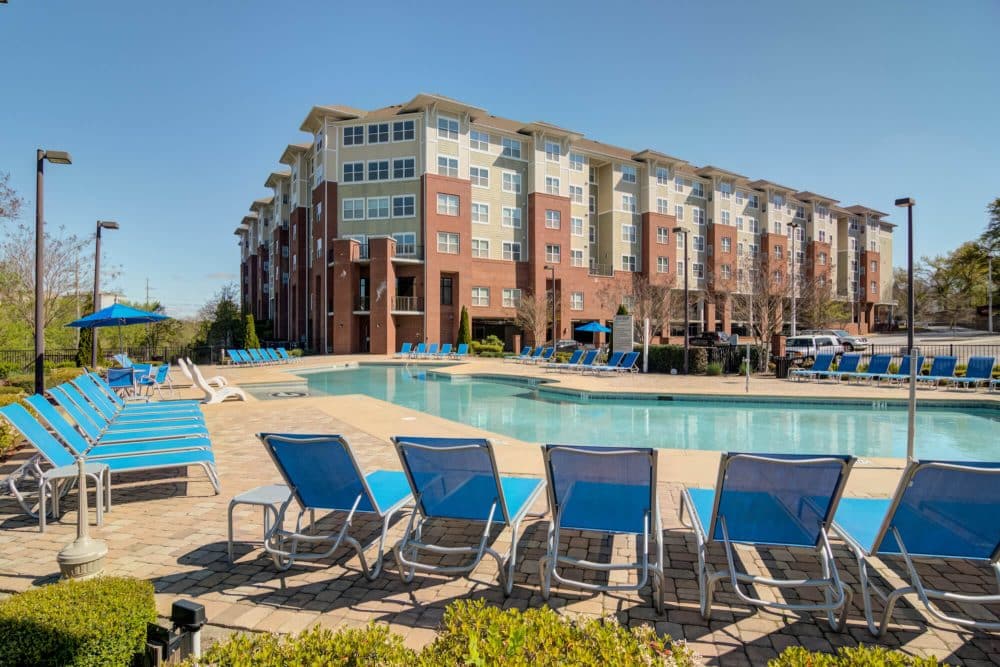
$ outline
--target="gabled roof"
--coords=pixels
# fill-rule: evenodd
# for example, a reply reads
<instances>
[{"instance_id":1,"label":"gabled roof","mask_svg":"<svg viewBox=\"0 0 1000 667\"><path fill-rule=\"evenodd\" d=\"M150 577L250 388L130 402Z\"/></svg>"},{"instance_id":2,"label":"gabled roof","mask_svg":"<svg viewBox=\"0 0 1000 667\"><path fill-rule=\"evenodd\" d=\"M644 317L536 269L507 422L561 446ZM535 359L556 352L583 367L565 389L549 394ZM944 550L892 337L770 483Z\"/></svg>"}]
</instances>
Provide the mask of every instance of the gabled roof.
<instances>
[{"instance_id":1,"label":"gabled roof","mask_svg":"<svg viewBox=\"0 0 1000 667\"><path fill-rule=\"evenodd\" d=\"M662 162L676 165L689 164L688 161L660 152L647 148L633 155L632 159L639 161L650 162Z\"/></svg>"},{"instance_id":2,"label":"gabled roof","mask_svg":"<svg viewBox=\"0 0 1000 667\"><path fill-rule=\"evenodd\" d=\"M574 141L583 138L582 134L542 121L536 121L522 126L518 131L523 134L534 134L539 133L562 138L569 139Z\"/></svg>"},{"instance_id":3,"label":"gabled roof","mask_svg":"<svg viewBox=\"0 0 1000 667\"><path fill-rule=\"evenodd\" d=\"M289 143L279 159L280 163L292 165L296 158L312 148L312 143L306 142L290 144Z\"/></svg>"},{"instance_id":4,"label":"gabled roof","mask_svg":"<svg viewBox=\"0 0 1000 667\"><path fill-rule=\"evenodd\" d=\"M701 176L714 176L718 175L731 178L746 180L746 176L711 165L707 165L696 170L696 173Z\"/></svg>"},{"instance_id":5,"label":"gabled roof","mask_svg":"<svg viewBox=\"0 0 1000 667\"><path fill-rule=\"evenodd\" d=\"M325 118L332 118L336 120L345 120L364 116L366 111L342 105L329 105L327 106L313 106L300 126L300 130L306 132L315 133L322 123Z\"/></svg>"},{"instance_id":6,"label":"gabled roof","mask_svg":"<svg viewBox=\"0 0 1000 667\"><path fill-rule=\"evenodd\" d=\"M254 211L258 211L262 208L271 205L273 201L273 196L269 196L271 197L266 197L257 199L251 204L250 209Z\"/></svg>"},{"instance_id":7,"label":"gabled roof","mask_svg":"<svg viewBox=\"0 0 1000 667\"><path fill-rule=\"evenodd\" d=\"M765 179L759 179L749 183L750 186L756 189L762 189L769 188L783 191L794 194L797 190L793 188L772 182Z\"/></svg>"},{"instance_id":8,"label":"gabled roof","mask_svg":"<svg viewBox=\"0 0 1000 667\"><path fill-rule=\"evenodd\" d=\"M420 93L403 105L401 111L414 111L424 109L433 105L444 111L451 111L457 113L467 112L473 114L479 113L484 114L486 113L485 109L464 103L460 101L437 94L424 93Z\"/></svg>"},{"instance_id":9,"label":"gabled roof","mask_svg":"<svg viewBox=\"0 0 1000 667\"><path fill-rule=\"evenodd\" d=\"M809 191L801 191L794 194L796 198L802 201L825 201L834 204L839 203L839 200Z\"/></svg>"},{"instance_id":10,"label":"gabled roof","mask_svg":"<svg viewBox=\"0 0 1000 667\"><path fill-rule=\"evenodd\" d=\"M632 161L635 154L635 150L632 150L603 143L584 138L581 138L574 143L575 147L583 151L595 153L622 160L628 161Z\"/></svg>"},{"instance_id":11,"label":"gabled roof","mask_svg":"<svg viewBox=\"0 0 1000 667\"><path fill-rule=\"evenodd\" d=\"M858 215L862 215L873 214L879 217L885 217L890 214L883 212L861 205L856 204L846 208L848 212Z\"/></svg>"},{"instance_id":12,"label":"gabled roof","mask_svg":"<svg viewBox=\"0 0 1000 667\"><path fill-rule=\"evenodd\" d=\"M517 134L524 125L523 122L492 115L473 116L473 124L508 132Z\"/></svg>"},{"instance_id":13,"label":"gabled roof","mask_svg":"<svg viewBox=\"0 0 1000 667\"><path fill-rule=\"evenodd\" d=\"M240 224L242 225L237 226L234 231L234 235L241 236L245 234L249 231L249 226L245 224Z\"/></svg>"},{"instance_id":14,"label":"gabled roof","mask_svg":"<svg viewBox=\"0 0 1000 667\"><path fill-rule=\"evenodd\" d=\"M280 172L271 172L268 178L265 182L265 187L275 187L282 181L290 179L291 171L282 171Z\"/></svg>"}]
</instances>

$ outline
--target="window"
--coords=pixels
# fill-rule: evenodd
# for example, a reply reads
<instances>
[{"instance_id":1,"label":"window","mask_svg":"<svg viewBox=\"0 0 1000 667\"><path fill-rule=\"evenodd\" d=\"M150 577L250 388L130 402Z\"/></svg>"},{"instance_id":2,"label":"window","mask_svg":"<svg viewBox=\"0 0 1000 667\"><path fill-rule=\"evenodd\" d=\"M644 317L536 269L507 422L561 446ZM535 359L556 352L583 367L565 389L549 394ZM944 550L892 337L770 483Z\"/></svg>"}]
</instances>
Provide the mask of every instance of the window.
<instances>
[{"instance_id":1,"label":"window","mask_svg":"<svg viewBox=\"0 0 1000 667\"><path fill-rule=\"evenodd\" d=\"M570 295L570 309L580 311L578 310L583 310L584 304L584 292L572 292Z\"/></svg>"},{"instance_id":2,"label":"window","mask_svg":"<svg viewBox=\"0 0 1000 667\"><path fill-rule=\"evenodd\" d=\"M456 158L452 158L445 156L438 156L437 162L438 166L438 174L458 178L458 161Z\"/></svg>"},{"instance_id":3,"label":"window","mask_svg":"<svg viewBox=\"0 0 1000 667\"><path fill-rule=\"evenodd\" d=\"M474 150L488 151L490 139L489 134L483 132L478 130L470 130L470 148Z\"/></svg>"},{"instance_id":4,"label":"window","mask_svg":"<svg viewBox=\"0 0 1000 667\"><path fill-rule=\"evenodd\" d=\"M704 236L698 235L694 235L692 238L692 242L694 251L699 252L703 252L705 249L705 240Z\"/></svg>"},{"instance_id":5,"label":"window","mask_svg":"<svg viewBox=\"0 0 1000 667\"><path fill-rule=\"evenodd\" d=\"M489 287L472 287L472 306L489 306Z\"/></svg>"},{"instance_id":6,"label":"window","mask_svg":"<svg viewBox=\"0 0 1000 667\"><path fill-rule=\"evenodd\" d=\"M560 263L561 259L561 246L558 244L546 244L545 249L545 253L546 261L550 263Z\"/></svg>"},{"instance_id":7,"label":"window","mask_svg":"<svg viewBox=\"0 0 1000 667\"><path fill-rule=\"evenodd\" d=\"M736 220L736 224L737 230L741 230L740 231L744 230L745 222L744 217L742 216L737 216Z\"/></svg>"},{"instance_id":8,"label":"window","mask_svg":"<svg viewBox=\"0 0 1000 667\"><path fill-rule=\"evenodd\" d=\"M684 184L684 179L677 175L674 179L674 188L675 192L683 192Z\"/></svg>"},{"instance_id":9,"label":"window","mask_svg":"<svg viewBox=\"0 0 1000 667\"><path fill-rule=\"evenodd\" d=\"M729 211L721 211L721 224L729 226L731 224L730 220L731 220Z\"/></svg>"},{"instance_id":10,"label":"window","mask_svg":"<svg viewBox=\"0 0 1000 667\"><path fill-rule=\"evenodd\" d=\"M482 167L470 167L470 179L473 186L480 187L489 187L489 172L488 168Z\"/></svg>"},{"instance_id":11,"label":"window","mask_svg":"<svg viewBox=\"0 0 1000 667\"><path fill-rule=\"evenodd\" d=\"M504 192L521 193L521 174L509 171L504 171L502 174L502 189Z\"/></svg>"},{"instance_id":12,"label":"window","mask_svg":"<svg viewBox=\"0 0 1000 667\"><path fill-rule=\"evenodd\" d=\"M521 261L521 244L518 242L505 242L502 243L502 259L509 261Z\"/></svg>"},{"instance_id":13,"label":"window","mask_svg":"<svg viewBox=\"0 0 1000 667\"><path fill-rule=\"evenodd\" d=\"M458 138L459 124L458 120L450 117L439 115L437 124L438 132L438 137L444 139L457 141Z\"/></svg>"},{"instance_id":14,"label":"window","mask_svg":"<svg viewBox=\"0 0 1000 667\"><path fill-rule=\"evenodd\" d=\"M583 219L578 217L571 217L571 235L576 236L583 236Z\"/></svg>"},{"instance_id":15,"label":"window","mask_svg":"<svg viewBox=\"0 0 1000 667\"><path fill-rule=\"evenodd\" d=\"M805 206L796 206L795 218L800 219L805 219Z\"/></svg>"},{"instance_id":16,"label":"window","mask_svg":"<svg viewBox=\"0 0 1000 667\"><path fill-rule=\"evenodd\" d=\"M342 217L344 221L353 220L363 220L365 213L365 200L362 198L356 198L352 199L343 199L343 213Z\"/></svg>"},{"instance_id":17,"label":"window","mask_svg":"<svg viewBox=\"0 0 1000 667\"><path fill-rule=\"evenodd\" d=\"M623 224L621 228L621 241L629 243L636 243L636 229L635 225L629 224Z\"/></svg>"},{"instance_id":18,"label":"window","mask_svg":"<svg viewBox=\"0 0 1000 667\"><path fill-rule=\"evenodd\" d=\"M680 221L684 221L684 207L681 205L675 205L675 216L676 220Z\"/></svg>"},{"instance_id":19,"label":"window","mask_svg":"<svg viewBox=\"0 0 1000 667\"><path fill-rule=\"evenodd\" d=\"M878 289L877 282L875 281L871 281L870 286L870 290L873 295L878 293Z\"/></svg>"},{"instance_id":20,"label":"window","mask_svg":"<svg viewBox=\"0 0 1000 667\"><path fill-rule=\"evenodd\" d=\"M589 167L589 175L588 179L591 184L598 184L598 170L594 167Z\"/></svg>"},{"instance_id":21,"label":"window","mask_svg":"<svg viewBox=\"0 0 1000 667\"><path fill-rule=\"evenodd\" d=\"M749 249L751 258L756 258L759 254L759 245L755 244L750 244Z\"/></svg>"},{"instance_id":22,"label":"window","mask_svg":"<svg viewBox=\"0 0 1000 667\"><path fill-rule=\"evenodd\" d=\"M368 144L385 143L389 142L389 123L368 124Z\"/></svg>"},{"instance_id":23,"label":"window","mask_svg":"<svg viewBox=\"0 0 1000 667\"><path fill-rule=\"evenodd\" d=\"M459 216L459 198L457 195L453 195L438 193L437 198L437 213L452 216Z\"/></svg>"},{"instance_id":24,"label":"window","mask_svg":"<svg viewBox=\"0 0 1000 667\"><path fill-rule=\"evenodd\" d=\"M521 142L518 140L507 138L502 138L502 156L519 159L521 158Z\"/></svg>"},{"instance_id":25,"label":"window","mask_svg":"<svg viewBox=\"0 0 1000 667\"><path fill-rule=\"evenodd\" d=\"M554 194L558 195L560 191L560 178L545 176L545 189L546 193L550 194Z\"/></svg>"},{"instance_id":26,"label":"window","mask_svg":"<svg viewBox=\"0 0 1000 667\"><path fill-rule=\"evenodd\" d=\"M520 208L504 207L502 210L502 226L505 227L518 229L522 227L522 212Z\"/></svg>"},{"instance_id":27,"label":"window","mask_svg":"<svg viewBox=\"0 0 1000 667\"><path fill-rule=\"evenodd\" d=\"M683 259L678 259L676 262L676 270L679 276L680 275L685 273L685 265Z\"/></svg>"},{"instance_id":28,"label":"window","mask_svg":"<svg viewBox=\"0 0 1000 667\"><path fill-rule=\"evenodd\" d=\"M393 179L413 178L415 175L415 158L397 158L393 160Z\"/></svg>"},{"instance_id":29,"label":"window","mask_svg":"<svg viewBox=\"0 0 1000 667\"><path fill-rule=\"evenodd\" d=\"M732 190L732 185L727 182L721 182L720 185L720 192L722 200L728 200L731 198Z\"/></svg>"},{"instance_id":30,"label":"window","mask_svg":"<svg viewBox=\"0 0 1000 667\"><path fill-rule=\"evenodd\" d=\"M396 242L396 255L411 256L416 254L416 233L396 233L392 235Z\"/></svg>"},{"instance_id":31,"label":"window","mask_svg":"<svg viewBox=\"0 0 1000 667\"><path fill-rule=\"evenodd\" d=\"M489 224L489 205L485 203L481 203L473 202L471 205L471 218L473 223L482 224Z\"/></svg>"},{"instance_id":32,"label":"window","mask_svg":"<svg viewBox=\"0 0 1000 667\"><path fill-rule=\"evenodd\" d=\"M637 173L635 167L627 165L621 165L622 182L627 183L637 183Z\"/></svg>"},{"instance_id":33,"label":"window","mask_svg":"<svg viewBox=\"0 0 1000 667\"><path fill-rule=\"evenodd\" d=\"M561 156L561 146L558 142L544 141L544 147L547 161L558 162Z\"/></svg>"},{"instance_id":34,"label":"window","mask_svg":"<svg viewBox=\"0 0 1000 667\"><path fill-rule=\"evenodd\" d=\"M669 185L669 170L664 167L657 167L655 172L657 184L662 185Z\"/></svg>"},{"instance_id":35,"label":"window","mask_svg":"<svg viewBox=\"0 0 1000 667\"><path fill-rule=\"evenodd\" d=\"M756 194L750 194L749 197L749 204L748 204L750 208L759 209L759 196Z\"/></svg>"},{"instance_id":36,"label":"window","mask_svg":"<svg viewBox=\"0 0 1000 667\"><path fill-rule=\"evenodd\" d=\"M700 198L704 198L704 187L703 183L695 181L692 185L692 190L691 195Z\"/></svg>"},{"instance_id":37,"label":"window","mask_svg":"<svg viewBox=\"0 0 1000 667\"><path fill-rule=\"evenodd\" d=\"M575 267L584 267L584 254L582 249L571 249L570 253L571 259L571 265Z\"/></svg>"},{"instance_id":38,"label":"window","mask_svg":"<svg viewBox=\"0 0 1000 667\"><path fill-rule=\"evenodd\" d=\"M561 229L561 212L557 210L547 209L545 212L545 227L549 229Z\"/></svg>"},{"instance_id":39,"label":"window","mask_svg":"<svg viewBox=\"0 0 1000 667\"><path fill-rule=\"evenodd\" d=\"M595 225L589 225L588 228L589 235L588 237L590 243L597 243L597 229Z\"/></svg>"},{"instance_id":40,"label":"window","mask_svg":"<svg viewBox=\"0 0 1000 667\"><path fill-rule=\"evenodd\" d=\"M693 213L693 220L695 224L700 225L705 225L705 209L696 207L692 209Z\"/></svg>"},{"instance_id":41,"label":"window","mask_svg":"<svg viewBox=\"0 0 1000 667\"><path fill-rule=\"evenodd\" d=\"M392 215L394 218L407 217L413 217L415 214L415 195L400 195L392 197Z\"/></svg>"},{"instance_id":42,"label":"window","mask_svg":"<svg viewBox=\"0 0 1000 667\"><path fill-rule=\"evenodd\" d=\"M579 186L569 185L569 193L571 201L579 204L583 204L583 187Z\"/></svg>"},{"instance_id":43,"label":"window","mask_svg":"<svg viewBox=\"0 0 1000 667\"><path fill-rule=\"evenodd\" d=\"M849 249L852 251L856 250L857 241L856 238L851 237L850 239L849 237Z\"/></svg>"},{"instance_id":44,"label":"window","mask_svg":"<svg viewBox=\"0 0 1000 667\"><path fill-rule=\"evenodd\" d=\"M636 200L635 195L629 194L622 194L622 210L627 212L636 213Z\"/></svg>"},{"instance_id":45,"label":"window","mask_svg":"<svg viewBox=\"0 0 1000 667\"><path fill-rule=\"evenodd\" d=\"M343 127L343 146L364 145L364 127L362 126Z\"/></svg>"},{"instance_id":46,"label":"window","mask_svg":"<svg viewBox=\"0 0 1000 667\"><path fill-rule=\"evenodd\" d=\"M636 263L636 255L621 255L621 270L627 272L635 272L637 264Z\"/></svg>"},{"instance_id":47,"label":"window","mask_svg":"<svg viewBox=\"0 0 1000 667\"><path fill-rule=\"evenodd\" d=\"M364 164L361 162L349 162L343 164L343 182L347 183L352 182L360 182L364 180Z\"/></svg>"},{"instance_id":48,"label":"window","mask_svg":"<svg viewBox=\"0 0 1000 667\"><path fill-rule=\"evenodd\" d=\"M874 260L870 262L870 272L875 273L879 272L878 271L878 262Z\"/></svg>"},{"instance_id":49,"label":"window","mask_svg":"<svg viewBox=\"0 0 1000 667\"><path fill-rule=\"evenodd\" d=\"M669 241L669 232L668 228L664 227L657 227L656 240L658 244L667 244Z\"/></svg>"},{"instance_id":50,"label":"window","mask_svg":"<svg viewBox=\"0 0 1000 667\"><path fill-rule=\"evenodd\" d=\"M313 186L315 187L319 185L323 180L324 172L324 167L322 163L317 165L313 175ZM265 224L267 224L266 219L265 220Z\"/></svg>"},{"instance_id":51,"label":"window","mask_svg":"<svg viewBox=\"0 0 1000 667\"><path fill-rule=\"evenodd\" d=\"M390 197L370 197L367 201L367 216L369 220L376 219L385 219L389 218L390 202Z\"/></svg>"},{"instance_id":52,"label":"window","mask_svg":"<svg viewBox=\"0 0 1000 667\"><path fill-rule=\"evenodd\" d=\"M692 263L692 275L697 279L704 279L704 265L700 263Z\"/></svg>"},{"instance_id":53,"label":"window","mask_svg":"<svg viewBox=\"0 0 1000 667\"><path fill-rule=\"evenodd\" d=\"M570 168L572 171L583 172L586 163L586 159L582 154L570 152L569 156Z\"/></svg>"},{"instance_id":54,"label":"window","mask_svg":"<svg viewBox=\"0 0 1000 667\"><path fill-rule=\"evenodd\" d=\"M730 253L732 250L732 242L731 238L727 237L723 237L721 240L721 251L725 253Z\"/></svg>"},{"instance_id":55,"label":"window","mask_svg":"<svg viewBox=\"0 0 1000 667\"><path fill-rule=\"evenodd\" d=\"M489 258L490 252L490 245L488 239L481 239L473 238L471 241L471 246L472 256L476 258Z\"/></svg>"},{"instance_id":56,"label":"window","mask_svg":"<svg viewBox=\"0 0 1000 667\"><path fill-rule=\"evenodd\" d=\"M368 180L372 181L389 179L389 161L387 160L368 161Z\"/></svg>"},{"instance_id":57,"label":"window","mask_svg":"<svg viewBox=\"0 0 1000 667\"><path fill-rule=\"evenodd\" d=\"M415 122L412 120L405 120L403 121L397 121L393 123L393 141L407 141L415 139Z\"/></svg>"},{"instance_id":58,"label":"window","mask_svg":"<svg viewBox=\"0 0 1000 667\"><path fill-rule=\"evenodd\" d=\"M589 198L588 210L590 214L594 214L597 212L596 201L596 197L592 195Z\"/></svg>"},{"instance_id":59,"label":"window","mask_svg":"<svg viewBox=\"0 0 1000 667\"><path fill-rule=\"evenodd\" d=\"M737 243L737 256L743 257L745 249L743 244L744 243L741 242Z\"/></svg>"},{"instance_id":60,"label":"window","mask_svg":"<svg viewBox=\"0 0 1000 667\"><path fill-rule=\"evenodd\" d=\"M781 234L782 230L782 223L779 221L774 221L772 226L774 235L775 234Z\"/></svg>"},{"instance_id":61,"label":"window","mask_svg":"<svg viewBox=\"0 0 1000 667\"><path fill-rule=\"evenodd\" d=\"M437 237L437 249L439 253L452 254L459 254L460 242L459 234L455 233L438 232Z\"/></svg>"},{"instance_id":62,"label":"window","mask_svg":"<svg viewBox=\"0 0 1000 667\"><path fill-rule=\"evenodd\" d=\"M730 264L722 264L721 267L721 271L720 271L722 279L726 280L730 280L732 277L732 270Z\"/></svg>"},{"instance_id":63,"label":"window","mask_svg":"<svg viewBox=\"0 0 1000 667\"><path fill-rule=\"evenodd\" d=\"M669 273L669 257L659 256L657 258L657 273Z\"/></svg>"},{"instance_id":64,"label":"window","mask_svg":"<svg viewBox=\"0 0 1000 667\"><path fill-rule=\"evenodd\" d=\"M825 230L819 230L818 233L818 241L822 243L826 241L826 234Z\"/></svg>"},{"instance_id":65,"label":"window","mask_svg":"<svg viewBox=\"0 0 1000 667\"><path fill-rule=\"evenodd\" d=\"M827 261L827 254L824 252L820 252L818 255L818 263L821 265L826 265Z\"/></svg>"},{"instance_id":66,"label":"window","mask_svg":"<svg viewBox=\"0 0 1000 667\"><path fill-rule=\"evenodd\" d=\"M782 195L774 194L771 201L773 206L779 208L784 205L784 199Z\"/></svg>"},{"instance_id":67,"label":"window","mask_svg":"<svg viewBox=\"0 0 1000 667\"><path fill-rule=\"evenodd\" d=\"M759 232L759 224L757 219L752 217L747 218L748 227L748 231L755 234Z\"/></svg>"},{"instance_id":68,"label":"window","mask_svg":"<svg viewBox=\"0 0 1000 667\"><path fill-rule=\"evenodd\" d=\"M779 270L775 270L772 275L772 278L775 284L783 284L783 273Z\"/></svg>"},{"instance_id":69,"label":"window","mask_svg":"<svg viewBox=\"0 0 1000 667\"><path fill-rule=\"evenodd\" d=\"M669 215L669 204L667 198L657 198L656 203L657 213L667 215Z\"/></svg>"},{"instance_id":70,"label":"window","mask_svg":"<svg viewBox=\"0 0 1000 667\"><path fill-rule=\"evenodd\" d=\"M521 289L513 288L504 288L502 293L503 303L503 307L510 308L515 308L520 306L522 293Z\"/></svg>"},{"instance_id":71,"label":"window","mask_svg":"<svg viewBox=\"0 0 1000 667\"><path fill-rule=\"evenodd\" d=\"M675 234L676 244L677 249L684 249L686 234L681 234L677 233L679 234Z\"/></svg>"},{"instance_id":72,"label":"window","mask_svg":"<svg viewBox=\"0 0 1000 667\"><path fill-rule=\"evenodd\" d=\"M745 203L745 194L743 191L737 190L735 194L735 202L737 206L743 206Z\"/></svg>"},{"instance_id":73,"label":"window","mask_svg":"<svg viewBox=\"0 0 1000 667\"><path fill-rule=\"evenodd\" d=\"M440 283L441 305L452 305L453 301L453 278L450 276L441 276Z\"/></svg>"},{"instance_id":74,"label":"window","mask_svg":"<svg viewBox=\"0 0 1000 667\"><path fill-rule=\"evenodd\" d=\"M774 250L774 254L775 258L779 259L783 258L783 250L782 246L775 246Z\"/></svg>"}]
</instances>

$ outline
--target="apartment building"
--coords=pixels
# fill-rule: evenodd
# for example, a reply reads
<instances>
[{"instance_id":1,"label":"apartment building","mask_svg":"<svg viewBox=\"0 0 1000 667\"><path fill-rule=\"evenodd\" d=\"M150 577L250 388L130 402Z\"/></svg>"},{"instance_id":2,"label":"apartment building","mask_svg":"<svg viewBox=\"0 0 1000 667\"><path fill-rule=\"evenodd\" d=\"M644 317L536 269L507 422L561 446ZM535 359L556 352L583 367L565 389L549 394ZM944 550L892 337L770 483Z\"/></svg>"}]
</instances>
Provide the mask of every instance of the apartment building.
<instances>
[{"instance_id":1,"label":"apartment building","mask_svg":"<svg viewBox=\"0 0 1000 667\"><path fill-rule=\"evenodd\" d=\"M607 298L637 274L654 283L681 289L685 272L698 302L692 306L692 330L746 331L747 324L735 312L732 301L750 290L749 271L768 270L784 281L793 265L803 279L829 280L838 298L855 303L853 329L866 332L887 316L891 289L892 227L885 214L860 205L841 209L835 199L711 166L700 166L652 149L636 151L591 140L580 133L545 122L521 123L441 95L420 94L405 103L369 111L343 106L313 106L300 127L311 140L288 145L278 160L288 169L268 175L269 196L254 202L236 230L241 246L241 292L244 306L260 320L270 320L275 338L298 341L310 349L337 353L393 351L404 341L454 341L463 305L469 309L475 338L496 334L513 346L520 333L514 324L516 309L524 296L556 293L556 338L572 338L577 324L610 318L616 307ZM682 316L661 335L683 334ZM684 236L688 239L688 261L684 257Z\"/></svg>"}]
</instances>

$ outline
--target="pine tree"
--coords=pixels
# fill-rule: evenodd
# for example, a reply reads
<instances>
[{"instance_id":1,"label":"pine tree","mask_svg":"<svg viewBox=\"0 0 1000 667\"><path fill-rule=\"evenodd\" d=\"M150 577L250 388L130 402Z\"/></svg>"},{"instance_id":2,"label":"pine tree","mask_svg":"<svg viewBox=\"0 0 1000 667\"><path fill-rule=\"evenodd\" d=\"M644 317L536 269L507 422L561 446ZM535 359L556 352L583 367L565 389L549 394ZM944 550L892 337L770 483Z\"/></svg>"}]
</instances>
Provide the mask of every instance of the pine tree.
<instances>
[{"instance_id":1,"label":"pine tree","mask_svg":"<svg viewBox=\"0 0 1000 667\"><path fill-rule=\"evenodd\" d=\"M467 308L463 305L461 310L460 319L460 327L458 332L457 343L460 344L470 344L472 339L471 334L471 324L469 314Z\"/></svg>"},{"instance_id":2,"label":"pine tree","mask_svg":"<svg viewBox=\"0 0 1000 667\"><path fill-rule=\"evenodd\" d=\"M260 343L257 334L253 315L249 313L246 317L246 324L244 336L244 347L247 349L255 349L260 348Z\"/></svg>"}]
</instances>

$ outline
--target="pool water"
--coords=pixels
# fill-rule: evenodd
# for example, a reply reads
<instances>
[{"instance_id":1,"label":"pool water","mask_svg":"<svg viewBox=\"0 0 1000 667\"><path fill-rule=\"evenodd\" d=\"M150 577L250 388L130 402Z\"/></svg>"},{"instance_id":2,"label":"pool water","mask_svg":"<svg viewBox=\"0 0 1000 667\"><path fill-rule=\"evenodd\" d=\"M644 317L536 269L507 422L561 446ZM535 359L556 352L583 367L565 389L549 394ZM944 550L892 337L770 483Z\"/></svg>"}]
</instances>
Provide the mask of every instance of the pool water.
<instances>
[{"instance_id":1,"label":"pool water","mask_svg":"<svg viewBox=\"0 0 1000 667\"><path fill-rule=\"evenodd\" d=\"M360 394L527 442L586 444L623 444L663 448L783 453L847 453L859 456L905 457L907 414L904 406L791 402L747 402L728 400L587 399L559 394L529 383L498 379L451 378L423 368L380 365L302 375L310 394L342 395ZM916 417L916 451L918 458L1000 460L1000 411L990 408L921 406Z\"/></svg>"}]
</instances>

